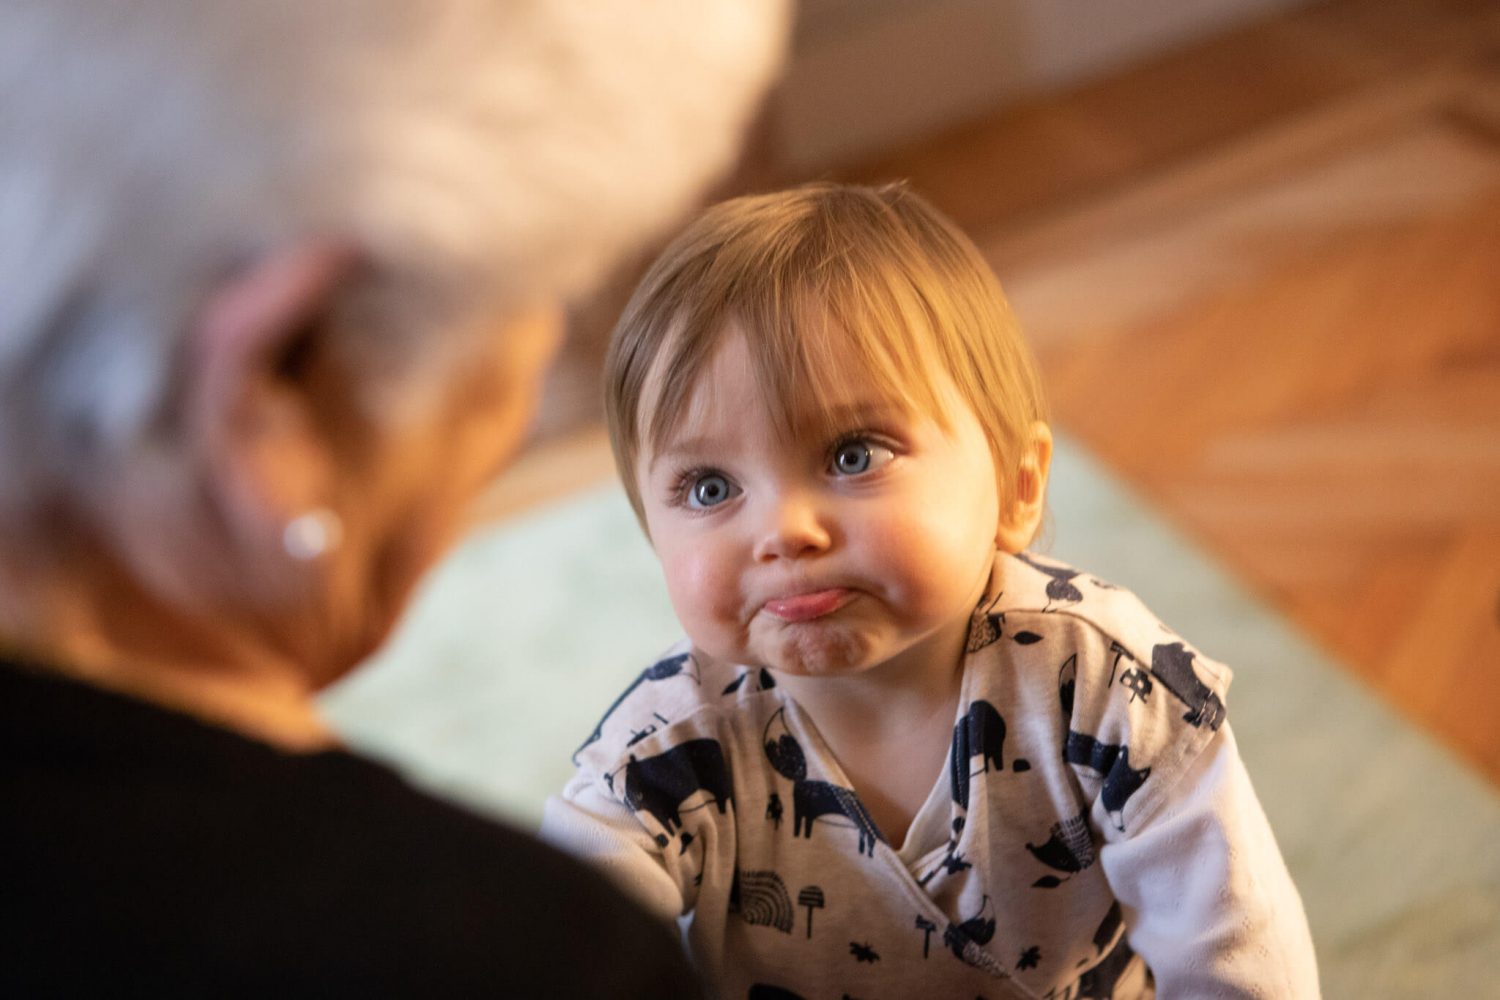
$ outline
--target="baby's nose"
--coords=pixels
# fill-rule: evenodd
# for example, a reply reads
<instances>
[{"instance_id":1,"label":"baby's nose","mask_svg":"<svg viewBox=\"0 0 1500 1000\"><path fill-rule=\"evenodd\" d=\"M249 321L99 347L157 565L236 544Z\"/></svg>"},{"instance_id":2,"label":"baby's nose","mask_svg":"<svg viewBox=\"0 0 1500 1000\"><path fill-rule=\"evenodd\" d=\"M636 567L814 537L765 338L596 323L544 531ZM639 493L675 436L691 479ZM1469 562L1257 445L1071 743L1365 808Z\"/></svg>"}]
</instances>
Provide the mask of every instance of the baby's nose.
<instances>
[{"instance_id":1,"label":"baby's nose","mask_svg":"<svg viewBox=\"0 0 1500 1000\"><path fill-rule=\"evenodd\" d=\"M826 517L813 498L801 493L779 496L768 503L755 548L754 556L757 561L802 557L828 550L832 540Z\"/></svg>"}]
</instances>

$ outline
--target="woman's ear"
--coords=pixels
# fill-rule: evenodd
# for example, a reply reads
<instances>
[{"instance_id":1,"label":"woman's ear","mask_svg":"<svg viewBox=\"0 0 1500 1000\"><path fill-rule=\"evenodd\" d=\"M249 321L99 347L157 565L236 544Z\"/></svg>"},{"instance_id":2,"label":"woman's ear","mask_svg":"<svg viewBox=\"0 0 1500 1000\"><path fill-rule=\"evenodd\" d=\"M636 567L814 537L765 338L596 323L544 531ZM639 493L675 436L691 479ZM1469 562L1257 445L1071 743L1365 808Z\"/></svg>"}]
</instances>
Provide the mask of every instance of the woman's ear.
<instances>
[{"instance_id":1,"label":"woman's ear","mask_svg":"<svg viewBox=\"0 0 1500 1000\"><path fill-rule=\"evenodd\" d=\"M233 540L241 544L281 538L288 524L310 511L325 509L332 502L338 457L328 426L328 402L306 375L319 350L329 305L354 266L354 255L346 245L328 242L305 242L274 250L228 278L211 293L194 321L188 343L191 393L185 414L189 439L207 477L204 485Z\"/></svg>"},{"instance_id":2,"label":"woman's ear","mask_svg":"<svg viewBox=\"0 0 1500 1000\"><path fill-rule=\"evenodd\" d=\"M996 538L997 548L1008 553L1019 553L1030 544L1041 523L1045 508L1045 499L1053 447L1052 437L1049 426L1045 422L1037 421L1032 424L1024 453L1015 471L1016 480L1010 502L1002 507Z\"/></svg>"}]
</instances>

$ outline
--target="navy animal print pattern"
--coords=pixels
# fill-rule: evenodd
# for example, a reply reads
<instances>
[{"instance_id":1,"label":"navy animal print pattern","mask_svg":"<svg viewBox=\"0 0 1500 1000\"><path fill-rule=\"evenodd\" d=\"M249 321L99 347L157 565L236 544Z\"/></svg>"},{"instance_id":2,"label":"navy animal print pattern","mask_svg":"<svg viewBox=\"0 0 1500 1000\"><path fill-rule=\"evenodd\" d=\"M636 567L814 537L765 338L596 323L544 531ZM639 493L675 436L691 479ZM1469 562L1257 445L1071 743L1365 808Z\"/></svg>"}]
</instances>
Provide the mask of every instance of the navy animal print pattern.
<instances>
[{"instance_id":1,"label":"navy animal print pattern","mask_svg":"<svg viewBox=\"0 0 1500 1000\"><path fill-rule=\"evenodd\" d=\"M725 970L718 979L725 997L942 995L946 996L1121 997L1146 977L1098 861L1106 844L1132 835L1170 799L1170 790L1223 721L1227 671L1163 628L1130 594L1041 556L1000 559L1004 572L974 610L967 635L964 690L953 719L947 764L924 810L943 806L945 815L912 825L919 847L909 862L897 855L817 734L816 725L769 670L717 662L681 645L636 677L578 751L579 769L629 813L693 913L688 941L708 966Z\"/></svg>"},{"instance_id":2,"label":"navy animal print pattern","mask_svg":"<svg viewBox=\"0 0 1500 1000\"><path fill-rule=\"evenodd\" d=\"M1001 592L974 614L971 620L966 645L966 652L971 653L977 652L1005 638L1021 646L1029 646L1041 641L1042 635L1024 628L1007 631L1004 611L994 610L1005 595Z\"/></svg>"},{"instance_id":3,"label":"navy animal print pattern","mask_svg":"<svg viewBox=\"0 0 1500 1000\"><path fill-rule=\"evenodd\" d=\"M1054 604L1078 604L1085 598L1083 594L1072 582L1081 575L1079 571L1063 565L1044 563L1023 553L1016 558L1049 577L1045 592L1049 602L1043 610L1050 610Z\"/></svg>"},{"instance_id":4,"label":"navy animal print pattern","mask_svg":"<svg viewBox=\"0 0 1500 1000\"><path fill-rule=\"evenodd\" d=\"M925 887L937 876L941 874L950 876L957 875L973 867L959 849L957 839L949 841L946 852L936 865L919 879L919 884ZM961 831L964 824L963 817L954 821L955 831Z\"/></svg>"},{"instance_id":5,"label":"navy animal print pattern","mask_svg":"<svg viewBox=\"0 0 1500 1000\"><path fill-rule=\"evenodd\" d=\"M588 747L601 739L604 726L622 704L626 702L641 684L648 682L658 682L682 676L697 678L693 670L694 662L690 654L682 653L665 657L646 669L626 688L605 713L593 731L574 753L572 759L575 766L579 761L579 755ZM649 731L641 730L648 735L656 728L654 723ZM631 742L638 742L640 736L635 736Z\"/></svg>"},{"instance_id":6,"label":"navy animal print pattern","mask_svg":"<svg viewBox=\"0 0 1500 1000\"><path fill-rule=\"evenodd\" d=\"M632 757L626 765L623 798L629 809L648 812L665 831L665 837L671 838L682 825L680 810L683 802L700 792L705 793L722 816L734 800L728 765L719 742L709 739L694 739L671 747L656 756L638 760Z\"/></svg>"},{"instance_id":7,"label":"navy animal print pattern","mask_svg":"<svg viewBox=\"0 0 1500 1000\"><path fill-rule=\"evenodd\" d=\"M1037 888L1057 888L1068 877L1088 869L1096 860L1095 847L1085 812L1052 824L1048 838L1041 844L1026 843L1026 848L1039 862L1063 875L1045 874L1032 884Z\"/></svg>"},{"instance_id":8,"label":"navy animal print pattern","mask_svg":"<svg viewBox=\"0 0 1500 1000\"><path fill-rule=\"evenodd\" d=\"M1150 775L1151 767L1137 769L1130 766L1128 746L1101 743L1089 735L1069 731L1064 748L1064 759L1069 763L1092 771L1103 779L1100 801L1118 830L1124 831L1123 811L1130 798L1140 789Z\"/></svg>"},{"instance_id":9,"label":"navy animal print pattern","mask_svg":"<svg viewBox=\"0 0 1500 1000\"><path fill-rule=\"evenodd\" d=\"M992 900L986 894L977 913L957 923L949 924L944 933L944 942L958 958L965 959L966 949L973 945L983 946L993 938L996 928L996 922Z\"/></svg>"},{"instance_id":10,"label":"navy animal print pattern","mask_svg":"<svg viewBox=\"0 0 1500 1000\"><path fill-rule=\"evenodd\" d=\"M786 728L783 709L767 723L764 747L765 754L775 772L792 782L793 823L792 836L812 837L814 820L835 816L844 821L836 824L852 826L858 833L857 852L873 856L876 844L883 839L872 818L853 790L826 781L809 778L805 754L800 744Z\"/></svg>"},{"instance_id":11,"label":"navy animal print pattern","mask_svg":"<svg viewBox=\"0 0 1500 1000\"><path fill-rule=\"evenodd\" d=\"M1126 939L1121 936L1115 946L1105 958L1087 971L1068 987L1058 990L1049 990L1044 996L1049 1000L1112 1000L1121 981L1130 970L1131 963L1135 956Z\"/></svg>"},{"instance_id":12,"label":"navy animal print pattern","mask_svg":"<svg viewBox=\"0 0 1500 1000\"><path fill-rule=\"evenodd\" d=\"M742 871L736 868L729 898L729 911L740 914L747 924L767 926L788 934L792 932L795 916L790 896L782 879L775 871Z\"/></svg>"},{"instance_id":13,"label":"navy animal print pattern","mask_svg":"<svg viewBox=\"0 0 1500 1000\"><path fill-rule=\"evenodd\" d=\"M1151 674L1189 709L1182 718L1193 726L1206 726L1216 731L1224 718L1225 708L1218 695L1202 682L1192 667L1196 655L1180 641L1154 646L1151 657Z\"/></svg>"},{"instance_id":14,"label":"navy animal print pattern","mask_svg":"<svg viewBox=\"0 0 1500 1000\"><path fill-rule=\"evenodd\" d=\"M983 699L971 702L966 712L955 727L950 752L950 785L953 799L963 810L968 808L971 757L982 756L982 773L989 773L992 765L997 773L1004 770L1004 747L1006 728L1004 719L993 705Z\"/></svg>"}]
</instances>

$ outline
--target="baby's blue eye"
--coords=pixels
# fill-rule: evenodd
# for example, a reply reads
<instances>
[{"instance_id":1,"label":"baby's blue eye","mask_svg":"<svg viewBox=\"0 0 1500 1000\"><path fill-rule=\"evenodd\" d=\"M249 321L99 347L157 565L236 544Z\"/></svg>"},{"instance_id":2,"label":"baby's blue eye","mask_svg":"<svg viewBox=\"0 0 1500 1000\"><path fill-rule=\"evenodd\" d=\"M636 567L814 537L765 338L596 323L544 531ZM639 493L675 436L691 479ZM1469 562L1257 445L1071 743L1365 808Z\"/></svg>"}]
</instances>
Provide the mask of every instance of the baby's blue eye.
<instances>
[{"instance_id":1,"label":"baby's blue eye","mask_svg":"<svg viewBox=\"0 0 1500 1000\"><path fill-rule=\"evenodd\" d=\"M884 464L895 456L889 449L864 439L854 439L839 445L834 452L832 463L832 471L838 476L849 476L860 475Z\"/></svg>"},{"instance_id":2,"label":"baby's blue eye","mask_svg":"<svg viewBox=\"0 0 1500 1000\"><path fill-rule=\"evenodd\" d=\"M717 473L708 473L699 477L691 483L687 499L689 507L702 509L717 506L734 496L734 488L726 477Z\"/></svg>"},{"instance_id":3,"label":"baby's blue eye","mask_svg":"<svg viewBox=\"0 0 1500 1000\"><path fill-rule=\"evenodd\" d=\"M867 471L871 463L871 457L870 450L864 442L851 442L840 446L834 455L834 468L837 473L847 475L854 475Z\"/></svg>"}]
</instances>

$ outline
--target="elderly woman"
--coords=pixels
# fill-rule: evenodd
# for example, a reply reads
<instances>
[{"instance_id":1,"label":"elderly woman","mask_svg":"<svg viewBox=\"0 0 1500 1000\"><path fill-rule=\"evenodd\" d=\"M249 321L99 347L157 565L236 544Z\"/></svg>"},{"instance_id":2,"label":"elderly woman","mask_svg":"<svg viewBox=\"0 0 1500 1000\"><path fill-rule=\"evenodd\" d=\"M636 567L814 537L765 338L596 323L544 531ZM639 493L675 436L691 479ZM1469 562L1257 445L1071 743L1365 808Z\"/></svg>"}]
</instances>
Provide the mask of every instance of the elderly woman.
<instances>
[{"instance_id":1,"label":"elderly woman","mask_svg":"<svg viewBox=\"0 0 1500 1000\"><path fill-rule=\"evenodd\" d=\"M782 19L779 3L405 0L6 0L0 7L0 804L0 994L33 996L105 986L110 993L385 993L672 996L692 989L671 940L613 891L532 841L417 793L387 770L341 751L314 709L313 695L359 662L386 637L418 578L453 539L467 503L518 443L556 333L558 302L592 281L615 254L675 215L728 154L777 53Z\"/></svg>"}]
</instances>

